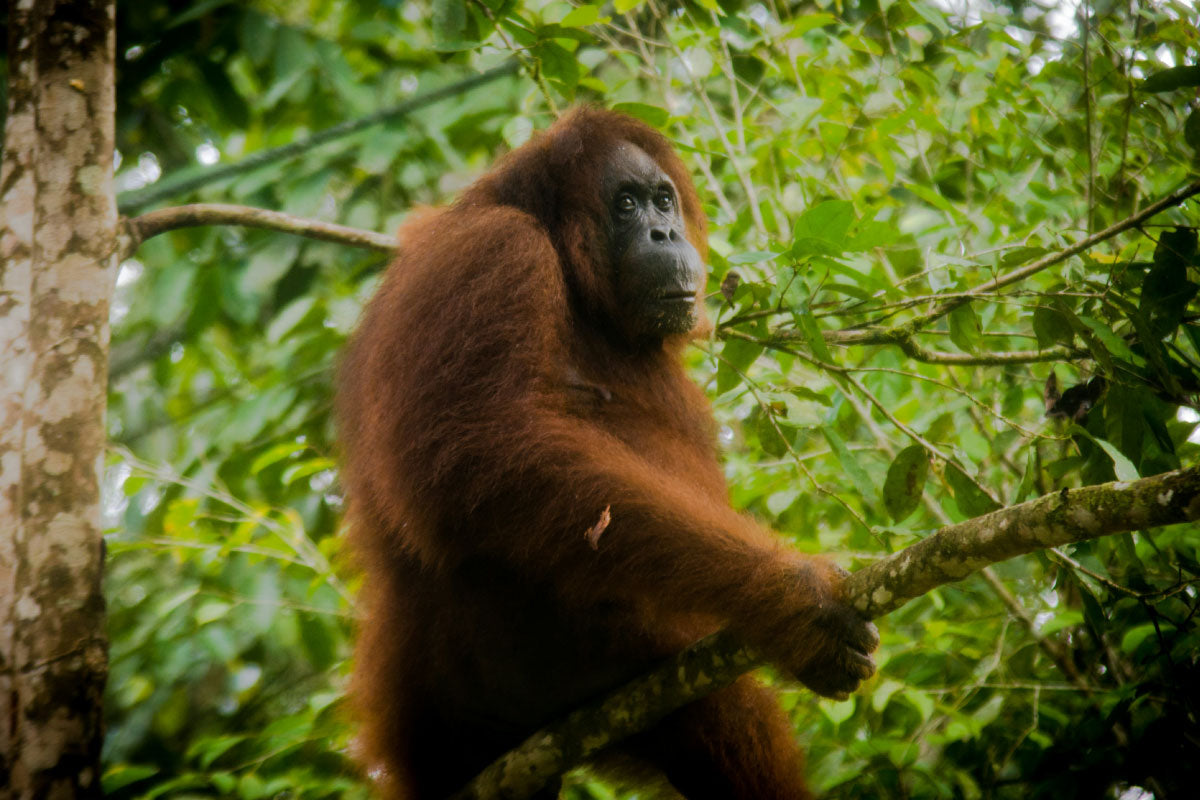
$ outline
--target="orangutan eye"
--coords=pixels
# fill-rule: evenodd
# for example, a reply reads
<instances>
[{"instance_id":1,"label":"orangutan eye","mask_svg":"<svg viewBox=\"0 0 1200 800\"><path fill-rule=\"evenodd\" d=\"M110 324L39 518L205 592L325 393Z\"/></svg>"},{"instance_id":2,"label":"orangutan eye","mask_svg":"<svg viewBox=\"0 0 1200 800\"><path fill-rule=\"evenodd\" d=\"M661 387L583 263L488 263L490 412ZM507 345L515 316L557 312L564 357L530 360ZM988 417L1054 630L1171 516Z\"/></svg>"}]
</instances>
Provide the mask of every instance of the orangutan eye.
<instances>
[{"instance_id":1,"label":"orangutan eye","mask_svg":"<svg viewBox=\"0 0 1200 800\"><path fill-rule=\"evenodd\" d=\"M658 208L664 212L668 212L672 210L674 206L674 199L670 192L666 191L662 191L656 196L655 201Z\"/></svg>"},{"instance_id":2,"label":"orangutan eye","mask_svg":"<svg viewBox=\"0 0 1200 800\"><path fill-rule=\"evenodd\" d=\"M614 206L619 213L626 214L631 213L636 210L637 205L635 199L630 193L626 192L619 195Z\"/></svg>"}]
</instances>

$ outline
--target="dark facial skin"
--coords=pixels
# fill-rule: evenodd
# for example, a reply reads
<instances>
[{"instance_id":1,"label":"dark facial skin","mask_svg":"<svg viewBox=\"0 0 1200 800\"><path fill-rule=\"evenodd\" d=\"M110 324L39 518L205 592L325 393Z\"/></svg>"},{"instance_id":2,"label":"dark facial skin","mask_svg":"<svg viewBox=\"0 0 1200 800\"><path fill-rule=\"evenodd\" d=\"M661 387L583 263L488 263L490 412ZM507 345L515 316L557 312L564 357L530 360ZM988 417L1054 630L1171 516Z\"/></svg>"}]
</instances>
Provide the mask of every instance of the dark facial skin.
<instances>
[{"instance_id":1,"label":"dark facial skin","mask_svg":"<svg viewBox=\"0 0 1200 800\"><path fill-rule=\"evenodd\" d=\"M633 144L623 143L614 150L607 165L603 188L609 219L610 245L618 293L630 332L636 336L660 338L690 331L697 321L698 298L704 286L705 272L698 253L686 237L676 189L672 181L650 156Z\"/></svg>"}]
</instances>

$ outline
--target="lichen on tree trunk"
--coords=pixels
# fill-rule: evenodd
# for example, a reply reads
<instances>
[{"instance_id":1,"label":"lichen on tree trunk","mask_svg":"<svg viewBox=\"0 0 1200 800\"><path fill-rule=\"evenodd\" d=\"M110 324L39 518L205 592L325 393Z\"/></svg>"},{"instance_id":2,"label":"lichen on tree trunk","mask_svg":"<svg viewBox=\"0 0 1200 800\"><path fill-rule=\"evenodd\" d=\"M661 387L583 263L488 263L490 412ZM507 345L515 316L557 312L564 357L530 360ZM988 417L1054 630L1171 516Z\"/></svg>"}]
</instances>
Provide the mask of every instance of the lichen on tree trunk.
<instances>
[{"instance_id":1,"label":"lichen on tree trunk","mask_svg":"<svg viewBox=\"0 0 1200 800\"><path fill-rule=\"evenodd\" d=\"M112 184L114 137L114 3L107 0L10 0L8 7L8 100L3 161L0 167L0 411L0 797L99 797L102 694L107 671L99 491L104 441L109 302L115 269L116 207Z\"/></svg>"}]
</instances>

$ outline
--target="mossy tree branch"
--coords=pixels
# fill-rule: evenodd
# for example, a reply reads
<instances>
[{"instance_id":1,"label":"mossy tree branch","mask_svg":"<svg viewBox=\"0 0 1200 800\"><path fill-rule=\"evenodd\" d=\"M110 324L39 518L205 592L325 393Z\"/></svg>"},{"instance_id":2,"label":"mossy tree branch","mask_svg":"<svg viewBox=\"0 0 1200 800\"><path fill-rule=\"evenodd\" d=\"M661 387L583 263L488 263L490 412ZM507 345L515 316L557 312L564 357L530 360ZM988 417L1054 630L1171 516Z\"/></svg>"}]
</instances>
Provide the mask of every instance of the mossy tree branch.
<instances>
[{"instance_id":1,"label":"mossy tree branch","mask_svg":"<svg viewBox=\"0 0 1200 800\"><path fill-rule=\"evenodd\" d=\"M1059 492L943 528L916 544L850 575L844 587L847 600L869 618L876 619L937 587L960 580L993 563L1039 550L1114 534L1200 519L1200 465L1136 481L1110 483ZM555 776L625 738L646 729L676 709L732 683L744 673L763 663L763 659L724 631L703 640L601 700L540 731L482 771L454 800L522 800L531 796Z\"/></svg>"}]
</instances>

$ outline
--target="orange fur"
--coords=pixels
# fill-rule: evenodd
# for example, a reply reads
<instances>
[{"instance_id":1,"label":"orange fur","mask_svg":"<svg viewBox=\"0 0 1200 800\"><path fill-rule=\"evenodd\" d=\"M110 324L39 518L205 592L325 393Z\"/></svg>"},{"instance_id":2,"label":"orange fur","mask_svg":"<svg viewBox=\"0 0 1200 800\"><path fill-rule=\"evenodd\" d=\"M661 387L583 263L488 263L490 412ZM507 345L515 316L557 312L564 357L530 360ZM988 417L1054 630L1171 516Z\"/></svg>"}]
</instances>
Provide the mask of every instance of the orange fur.
<instances>
[{"instance_id":1,"label":"orange fur","mask_svg":"<svg viewBox=\"0 0 1200 800\"><path fill-rule=\"evenodd\" d=\"M403 250L366 312L341 369L339 411L354 543L366 573L366 610L353 683L367 765L381 769L387 795L420 799L446 796L532 731L727 623L799 675L836 659L834 639L816 622L835 602L837 572L825 562L789 552L758 524L731 509L715 449L710 409L679 363L685 336L650 346L622 341L609 322L620 315L605 247L606 212L598 187L607 156L618 142L631 142L650 154L675 182L691 242L706 254L705 220L693 185L665 138L640 122L604 110L579 109L501 161L450 207L422 216L402 230ZM678 713L625 748L658 765L688 798L806 799L793 735L769 692L745 680Z\"/></svg>"}]
</instances>

